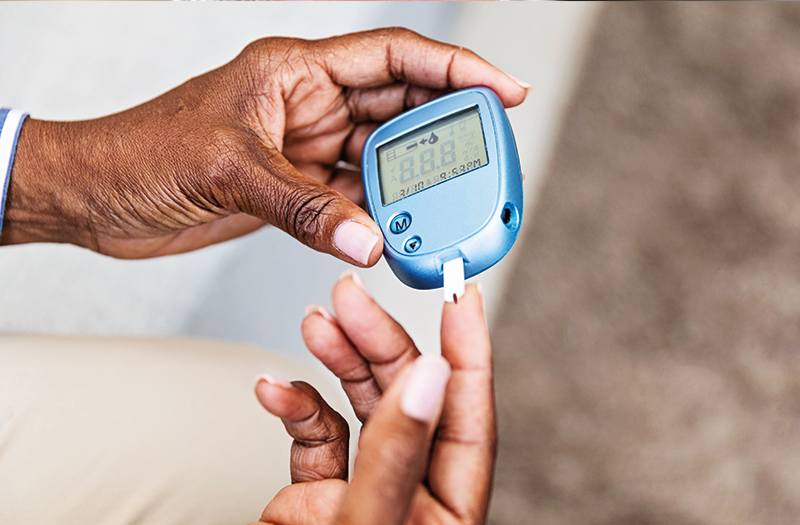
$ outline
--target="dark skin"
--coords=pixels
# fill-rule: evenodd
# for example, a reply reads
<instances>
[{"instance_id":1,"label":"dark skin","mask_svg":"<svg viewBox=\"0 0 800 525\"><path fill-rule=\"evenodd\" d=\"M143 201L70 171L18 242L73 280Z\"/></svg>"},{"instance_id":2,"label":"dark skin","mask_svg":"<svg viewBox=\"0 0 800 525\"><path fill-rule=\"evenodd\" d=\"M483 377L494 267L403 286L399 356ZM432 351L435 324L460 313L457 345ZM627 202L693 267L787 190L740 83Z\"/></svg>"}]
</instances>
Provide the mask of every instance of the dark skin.
<instances>
[{"instance_id":1,"label":"dark skin","mask_svg":"<svg viewBox=\"0 0 800 525\"><path fill-rule=\"evenodd\" d=\"M144 258L186 252L252 232L266 224L277 226L307 245L358 266L371 266L379 260L383 248L379 229L364 210L359 172L342 168L340 160L358 167L365 138L379 123L450 90L483 84L494 89L507 107L523 102L527 89L468 50L431 40L405 29L390 28L314 41L286 38L268 38L251 43L236 59L137 107L99 119L74 122L52 122L28 119L22 129L8 192L1 243L60 242L76 244L113 257ZM334 241L337 227L350 220L362 226L374 245L367 244L361 255Z\"/></svg>"},{"instance_id":2,"label":"dark skin","mask_svg":"<svg viewBox=\"0 0 800 525\"><path fill-rule=\"evenodd\" d=\"M366 422L359 441L359 452L351 483L347 484L347 424L309 384L274 385L261 380L256 387L257 397L266 409L281 418L294 441L290 465L293 484L283 489L267 506L260 521L276 525L346 524L351 525L440 524L463 525L485 523L489 503L497 440L490 341L484 317L481 292L472 284L458 303L445 303L442 318L442 354L452 368L439 418L426 423L413 420L401 412L398 400L408 368L420 356L409 335L350 278L344 278L336 284L333 295L336 318L331 321L318 312L309 314L303 322L303 335L310 350L339 378L358 417Z\"/></svg>"}]
</instances>

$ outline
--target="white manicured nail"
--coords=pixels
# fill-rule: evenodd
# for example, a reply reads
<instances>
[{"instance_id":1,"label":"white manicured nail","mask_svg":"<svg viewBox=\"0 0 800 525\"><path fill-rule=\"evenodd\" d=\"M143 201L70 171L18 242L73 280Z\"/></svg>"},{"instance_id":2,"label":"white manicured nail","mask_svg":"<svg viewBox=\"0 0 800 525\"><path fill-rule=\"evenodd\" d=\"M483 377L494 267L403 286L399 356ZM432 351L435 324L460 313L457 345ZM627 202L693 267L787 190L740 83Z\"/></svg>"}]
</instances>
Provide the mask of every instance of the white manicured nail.
<instances>
[{"instance_id":1,"label":"white manicured nail","mask_svg":"<svg viewBox=\"0 0 800 525\"><path fill-rule=\"evenodd\" d=\"M353 270L346 270L340 275L339 279L340 281L344 279L348 278L352 279L355 284L368 296L374 299L373 295L371 293L367 287L363 280L358 273Z\"/></svg>"},{"instance_id":2,"label":"white manicured nail","mask_svg":"<svg viewBox=\"0 0 800 525\"><path fill-rule=\"evenodd\" d=\"M506 73L508 77L515 81L518 85L527 90L533 88L530 84L507 73Z\"/></svg>"},{"instance_id":3,"label":"white manicured nail","mask_svg":"<svg viewBox=\"0 0 800 525\"><path fill-rule=\"evenodd\" d=\"M447 383L449 379L451 371L449 363L442 356L420 356L411 366L401 397L401 410L410 417L423 422L427 422L431 420L442 401Z\"/></svg>"},{"instance_id":4,"label":"white manicured nail","mask_svg":"<svg viewBox=\"0 0 800 525\"><path fill-rule=\"evenodd\" d=\"M307 317L314 313L319 313L322 317L330 322L335 323L335 319L331 313L321 305L317 304L309 304L305 309L305 316Z\"/></svg>"},{"instance_id":5,"label":"white manicured nail","mask_svg":"<svg viewBox=\"0 0 800 525\"><path fill-rule=\"evenodd\" d=\"M273 386L278 386L286 388L292 388L293 386L290 382L284 379L274 376L267 374L262 374L256 377L256 384L262 380Z\"/></svg>"},{"instance_id":6,"label":"white manicured nail","mask_svg":"<svg viewBox=\"0 0 800 525\"><path fill-rule=\"evenodd\" d=\"M352 259L364 265L368 264L370 255L373 249L381 238L370 229L354 220L350 220L340 224L334 232L333 239L333 244L338 250Z\"/></svg>"}]
</instances>

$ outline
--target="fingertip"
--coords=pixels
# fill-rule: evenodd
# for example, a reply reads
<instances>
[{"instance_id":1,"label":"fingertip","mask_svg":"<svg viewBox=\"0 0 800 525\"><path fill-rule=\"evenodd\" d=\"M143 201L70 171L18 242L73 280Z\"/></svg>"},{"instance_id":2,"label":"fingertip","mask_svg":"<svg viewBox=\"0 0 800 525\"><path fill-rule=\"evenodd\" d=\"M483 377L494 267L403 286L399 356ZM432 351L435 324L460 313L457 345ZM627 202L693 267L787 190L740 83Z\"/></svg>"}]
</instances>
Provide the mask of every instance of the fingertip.
<instances>
[{"instance_id":1,"label":"fingertip","mask_svg":"<svg viewBox=\"0 0 800 525\"><path fill-rule=\"evenodd\" d=\"M266 374L261 374L256 377L256 388L262 383L272 386L278 386L284 388L291 388L293 387L292 383L286 380L279 377Z\"/></svg>"},{"instance_id":2,"label":"fingertip","mask_svg":"<svg viewBox=\"0 0 800 525\"><path fill-rule=\"evenodd\" d=\"M508 73L505 74L510 78L527 92L527 91L532 89L532 86L528 83Z\"/></svg>"},{"instance_id":3,"label":"fingertip","mask_svg":"<svg viewBox=\"0 0 800 525\"><path fill-rule=\"evenodd\" d=\"M460 298L458 304L446 303L443 311L441 329L442 353L449 361L454 368L485 368L491 366L491 343L489 337L488 325L483 304L483 293L480 283L470 283L466 288L464 295Z\"/></svg>"},{"instance_id":4,"label":"fingertip","mask_svg":"<svg viewBox=\"0 0 800 525\"><path fill-rule=\"evenodd\" d=\"M442 336L447 331L449 339L455 338L460 339L476 333L475 330L488 331L485 313L482 288L479 283L468 283L465 288L463 296L459 298L458 303L445 303L442 318Z\"/></svg>"},{"instance_id":5,"label":"fingertip","mask_svg":"<svg viewBox=\"0 0 800 525\"><path fill-rule=\"evenodd\" d=\"M474 290L478 296L483 302L483 287L481 281L477 281L473 283L469 283L466 288L468 289L466 290Z\"/></svg>"},{"instance_id":6,"label":"fingertip","mask_svg":"<svg viewBox=\"0 0 800 525\"><path fill-rule=\"evenodd\" d=\"M515 85L511 94L507 95L506 99L503 102L505 107L510 108L518 106L524 102L530 89L522 88L518 85Z\"/></svg>"},{"instance_id":7,"label":"fingertip","mask_svg":"<svg viewBox=\"0 0 800 525\"><path fill-rule=\"evenodd\" d=\"M304 320L310 316L315 314L319 314L322 318L331 323L336 323L336 321L332 314L325 308L321 305L313 303L306 306Z\"/></svg>"},{"instance_id":8,"label":"fingertip","mask_svg":"<svg viewBox=\"0 0 800 525\"><path fill-rule=\"evenodd\" d=\"M497 92L505 108L516 107L524 102L528 94L532 89L531 85L505 72L503 74L506 78L503 84L503 89Z\"/></svg>"},{"instance_id":9,"label":"fingertip","mask_svg":"<svg viewBox=\"0 0 800 525\"><path fill-rule=\"evenodd\" d=\"M412 365L405 382L401 398L400 407L403 413L415 420L425 423L435 420L441 407L445 389L451 373L451 368L447 360L441 356L435 355L422 355Z\"/></svg>"},{"instance_id":10,"label":"fingertip","mask_svg":"<svg viewBox=\"0 0 800 525\"><path fill-rule=\"evenodd\" d=\"M383 247L382 238L374 222L370 220L371 225L366 225L353 219L349 219L339 224L334 231L332 241L333 245L346 261L365 267L373 266L379 260Z\"/></svg>"},{"instance_id":11,"label":"fingertip","mask_svg":"<svg viewBox=\"0 0 800 525\"><path fill-rule=\"evenodd\" d=\"M366 267L371 267L378 263L381 258L383 252L384 246L383 239L381 235L379 235L377 243L373 247L369 255L368 260Z\"/></svg>"},{"instance_id":12,"label":"fingertip","mask_svg":"<svg viewBox=\"0 0 800 525\"><path fill-rule=\"evenodd\" d=\"M301 328L302 336L308 350L324 365L335 373L339 370L337 366L343 354L349 350L349 344L338 322L332 323L316 315L304 318Z\"/></svg>"},{"instance_id":13,"label":"fingertip","mask_svg":"<svg viewBox=\"0 0 800 525\"><path fill-rule=\"evenodd\" d=\"M340 326L337 319L326 309L320 305L316 304L311 304L306 307L305 314L301 324L301 331L302 337L307 347L312 354L323 362L327 366L326 360L331 344L331 339L335 337L340 330Z\"/></svg>"},{"instance_id":14,"label":"fingertip","mask_svg":"<svg viewBox=\"0 0 800 525\"><path fill-rule=\"evenodd\" d=\"M284 379L267 374L261 374L256 377L255 392L257 398L261 405L270 413L278 417L283 417L286 407L291 404L291 400L298 394L292 383Z\"/></svg>"},{"instance_id":15,"label":"fingertip","mask_svg":"<svg viewBox=\"0 0 800 525\"><path fill-rule=\"evenodd\" d=\"M355 289L359 290L369 298L374 300L374 297L359 274L352 269L348 269L341 274L334 288L334 294L341 289L339 285L342 283L349 281L355 285Z\"/></svg>"},{"instance_id":16,"label":"fingertip","mask_svg":"<svg viewBox=\"0 0 800 525\"><path fill-rule=\"evenodd\" d=\"M458 300L458 302L445 302L445 310L454 309L458 309L462 310L469 309L474 309L479 305L481 306L481 310L483 310L483 290L480 281L466 284L464 293Z\"/></svg>"},{"instance_id":17,"label":"fingertip","mask_svg":"<svg viewBox=\"0 0 800 525\"><path fill-rule=\"evenodd\" d=\"M479 281L475 283L475 288L478 295L480 299L481 308L484 313L484 315L486 310L485 301L485 296L484 296L482 283Z\"/></svg>"},{"instance_id":18,"label":"fingertip","mask_svg":"<svg viewBox=\"0 0 800 525\"><path fill-rule=\"evenodd\" d=\"M321 407L324 402L315 389L310 385L302 381L290 383L281 379L274 383L269 383L265 377L259 376L262 380L258 381L256 388L256 395L259 401L266 410L273 415L287 421L293 422L302 421Z\"/></svg>"}]
</instances>

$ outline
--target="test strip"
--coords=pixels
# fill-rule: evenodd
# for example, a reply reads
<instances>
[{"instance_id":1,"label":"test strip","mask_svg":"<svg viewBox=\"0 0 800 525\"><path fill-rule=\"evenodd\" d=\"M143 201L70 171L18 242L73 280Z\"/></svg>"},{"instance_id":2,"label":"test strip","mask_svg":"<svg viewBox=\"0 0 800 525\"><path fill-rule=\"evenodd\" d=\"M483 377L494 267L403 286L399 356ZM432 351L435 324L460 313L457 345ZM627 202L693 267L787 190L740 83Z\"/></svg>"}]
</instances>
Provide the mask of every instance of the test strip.
<instances>
[{"instance_id":1,"label":"test strip","mask_svg":"<svg viewBox=\"0 0 800 525\"><path fill-rule=\"evenodd\" d=\"M458 298L462 297L465 292L464 262L460 256L444 263L443 267L444 281L444 298L445 302L457 302Z\"/></svg>"}]
</instances>

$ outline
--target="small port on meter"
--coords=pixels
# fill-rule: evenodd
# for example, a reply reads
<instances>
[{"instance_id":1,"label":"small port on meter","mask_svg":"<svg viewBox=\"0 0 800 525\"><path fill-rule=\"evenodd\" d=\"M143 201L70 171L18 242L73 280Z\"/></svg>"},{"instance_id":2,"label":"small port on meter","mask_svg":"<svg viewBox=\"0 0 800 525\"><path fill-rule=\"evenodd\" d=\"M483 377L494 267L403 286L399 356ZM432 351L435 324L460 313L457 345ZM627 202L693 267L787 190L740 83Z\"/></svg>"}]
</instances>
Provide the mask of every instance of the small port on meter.
<instances>
[{"instance_id":1,"label":"small port on meter","mask_svg":"<svg viewBox=\"0 0 800 525\"><path fill-rule=\"evenodd\" d=\"M516 207L511 203L506 203L503 208L501 212L501 219L503 223L508 229L513 230L518 227L519 219L519 215Z\"/></svg>"}]
</instances>

